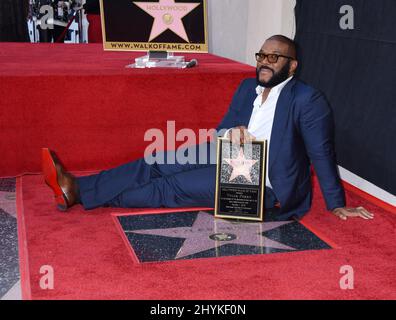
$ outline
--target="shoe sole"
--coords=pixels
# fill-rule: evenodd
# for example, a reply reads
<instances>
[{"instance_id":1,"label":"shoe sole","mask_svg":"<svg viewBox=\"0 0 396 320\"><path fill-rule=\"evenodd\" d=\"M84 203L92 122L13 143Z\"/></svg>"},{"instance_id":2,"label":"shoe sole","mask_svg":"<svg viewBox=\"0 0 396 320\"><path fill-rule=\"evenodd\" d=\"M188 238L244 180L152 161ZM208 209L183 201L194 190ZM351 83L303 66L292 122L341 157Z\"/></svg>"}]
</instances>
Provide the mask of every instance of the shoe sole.
<instances>
[{"instance_id":1,"label":"shoe sole","mask_svg":"<svg viewBox=\"0 0 396 320\"><path fill-rule=\"evenodd\" d=\"M55 162L50 150L47 148L42 148L42 168L45 182L53 191L55 195L55 200L58 210L64 212L69 208L66 196L59 185L58 180L58 175L56 169Z\"/></svg>"}]
</instances>

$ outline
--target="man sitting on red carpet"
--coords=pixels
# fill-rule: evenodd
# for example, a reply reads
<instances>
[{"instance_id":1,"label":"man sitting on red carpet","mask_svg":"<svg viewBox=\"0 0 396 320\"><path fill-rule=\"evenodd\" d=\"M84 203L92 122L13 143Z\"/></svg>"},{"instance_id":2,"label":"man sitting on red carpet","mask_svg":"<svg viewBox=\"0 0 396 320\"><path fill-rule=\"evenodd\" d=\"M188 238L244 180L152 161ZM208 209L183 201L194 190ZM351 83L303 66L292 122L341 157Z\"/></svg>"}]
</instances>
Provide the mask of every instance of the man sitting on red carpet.
<instances>
[{"instance_id":1,"label":"man sitting on red carpet","mask_svg":"<svg viewBox=\"0 0 396 320\"><path fill-rule=\"evenodd\" d=\"M315 169L328 210L343 220L356 216L366 219L372 219L373 215L362 207L348 209L345 205L345 196L336 167L333 136L333 120L331 110L323 95L315 89L296 79L294 75L298 65L294 41L284 36L276 35L267 39L256 56L257 63L256 78L246 79L241 83L234 96L230 108L217 129L218 131L228 129L226 135L234 142L247 143L255 139L266 139L268 143L268 167L266 179L265 198L266 209L279 205L279 219L301 218L310 208L312 196L311 175L311 162ZM65 171L59 160L51 150L43 148L43 171L46 183L54 190L57 206L61 211L81 202L86 210L104 206L131 208L136 207L214 207L216 165L209 162L205 164L192 163L182 164L177 162L172 164L149 163L143 158L97 174L78 178Z\"/></svg>"}]
</instances>

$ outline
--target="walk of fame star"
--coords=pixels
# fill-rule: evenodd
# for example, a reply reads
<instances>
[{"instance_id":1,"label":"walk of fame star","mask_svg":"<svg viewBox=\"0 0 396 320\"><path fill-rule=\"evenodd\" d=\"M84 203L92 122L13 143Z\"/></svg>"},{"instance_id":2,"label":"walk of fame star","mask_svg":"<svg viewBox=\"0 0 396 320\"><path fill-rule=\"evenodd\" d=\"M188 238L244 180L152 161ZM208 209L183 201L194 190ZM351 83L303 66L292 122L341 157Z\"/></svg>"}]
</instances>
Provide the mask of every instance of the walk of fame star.
<instances>
[{"instance_id":1,"label":"walk of fame star","mask_svg":"<svg viewBox=\"0 0 396 320\"><path fill-rule=\"evenodd\" d=\"M251 167L259 160L255 160L247 159L245 156L242 148L240 148L239 152L238 157L234 159L228 158L223 160L232 167L232 172L229 181L233 180L239 176L243 176L251 183L253 182L252 181L250 173Z\"/></svg>"},{"instance_id":2,"label":"walk of fame star","mask_svg":"<svg viewBox=\"0 0 396 320\"><path fill-rule=\"evenodd\" d=\"M183 258L198 253L212 249L218 248L227 244L234 244L259 247L268 247L292 251L296 249L263 236L263 232L271 230L287 224L293 223L293 221L286 221L255 223L238 223L222 220L214 219L213 215L200 211L196 219L191 227L184 227L152 229L129 231L125 231L139 234L148 235L153 235L185 239L183 244L176 255L175 259ZM213 237L214 234L218 236Z\"/></svg>"},{"instance_id":3,"label":"walk of fame star","mask_svg":"<svg viewBox=\"0 0 396 320\"><path fill-rule=\"evenodd\" d=\"M187 3L183 2L177 3L173 0L159 0L159 2L132 2L138 7L143 10L154 18L154 20L149 39L149 43L151 41L168 29L169 29L179 36L187 42L189 42L189 39L185 30L182 20L182 18L195 9L201 3Z\"/></svg>"},{"instance_id":4,"label":"walk of fame star","mask_svg":"<svg viewBox=\"0 0 396 320\"><path fill-rule=\"evenodd\" d=\"M312 250L331 249L331 247L299 222L294 220L284 221L277 220L278 210L268 211L266 215L266 222L253 222L232 221L214 218L213 211L193 210L191 211L179 211L163 213L153 213L122 215L118 216L117 220L135 256L140 263L205 258L212 258L230 256L265 254L293 252L304 250Z\"/></svg>"}]
</instances>

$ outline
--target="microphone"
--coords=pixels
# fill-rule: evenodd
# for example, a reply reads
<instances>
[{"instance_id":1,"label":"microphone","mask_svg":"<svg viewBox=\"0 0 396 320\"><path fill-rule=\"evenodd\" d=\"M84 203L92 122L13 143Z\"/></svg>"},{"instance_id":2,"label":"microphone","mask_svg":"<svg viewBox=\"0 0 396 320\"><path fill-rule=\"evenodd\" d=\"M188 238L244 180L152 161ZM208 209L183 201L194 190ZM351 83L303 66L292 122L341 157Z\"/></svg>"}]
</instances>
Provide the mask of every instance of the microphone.
<instances>
[{"instance_id":1,"label":"microphone","mask_svg":"<svg viewBox=\"0 0 396 320\"><path fill-rule=\"evenodd\" d=\"M198 61L195 59L193 59L187 63L184 67L185 68L191 68L197 65L198 65Z\"/></svg>"}]
</instances>

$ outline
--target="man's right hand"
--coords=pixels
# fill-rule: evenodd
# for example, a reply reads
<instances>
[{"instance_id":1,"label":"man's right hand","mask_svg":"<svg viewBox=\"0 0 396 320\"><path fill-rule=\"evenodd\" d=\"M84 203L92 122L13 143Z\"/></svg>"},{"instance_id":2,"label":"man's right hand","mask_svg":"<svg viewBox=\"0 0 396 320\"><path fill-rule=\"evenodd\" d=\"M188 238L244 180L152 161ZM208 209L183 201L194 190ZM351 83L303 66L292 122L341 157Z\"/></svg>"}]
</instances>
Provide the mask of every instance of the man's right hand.
<instances>
[{"instance_id":1,"label":"man's right hand","mask_svg":"<svg viewBox=\"0 0 396 320\"><path fill-rule=\"evenodd\" d=\"M230 139L234 144L243 144L251 142L257 139L254 136L250 134L245 126L237 126L239 127L232 128L227 134L226 138Z\"/></svg>"}]
</instances>

